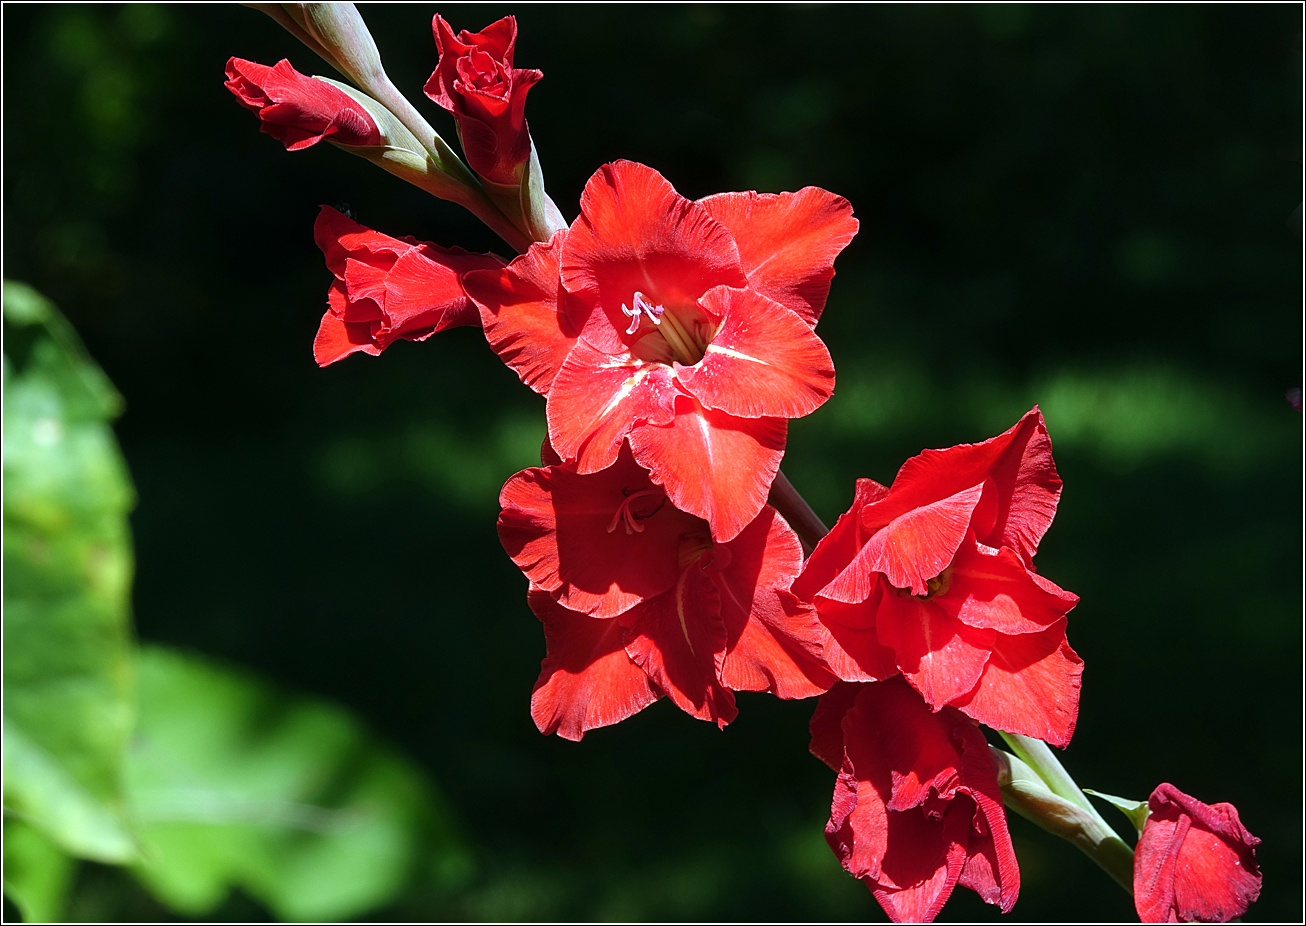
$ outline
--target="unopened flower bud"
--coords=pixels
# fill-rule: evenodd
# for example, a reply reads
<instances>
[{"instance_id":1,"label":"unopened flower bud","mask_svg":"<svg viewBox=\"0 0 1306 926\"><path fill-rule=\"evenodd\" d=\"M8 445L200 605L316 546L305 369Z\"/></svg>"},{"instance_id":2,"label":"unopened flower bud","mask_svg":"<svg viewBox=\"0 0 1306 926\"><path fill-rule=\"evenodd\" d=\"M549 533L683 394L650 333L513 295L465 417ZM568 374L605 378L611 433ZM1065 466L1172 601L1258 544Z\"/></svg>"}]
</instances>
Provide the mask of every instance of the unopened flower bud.
<instances>
[{"instance_id":1,"label":"unopened flower bud","mask_svg":"<svg viewBox=\"0 0 1306 926\"><path fill-rule=\"evenodd\" d=\"M1136 848L1133 885L1136 909L1142 922L1227 922L1243 915L1260 894L1262 876L1255 858L1255 847L1261 842L1242 825L1236 808L1229 803L1204 804L1165 782L1152 791L1148 804L1150 812Z\"/></svg>"},{"instance_id":2,"label":"unopened flower bud","mask_svg":"<svg viewBox=\"0 0 1306 926\"><path fill-rule=\"evenodd\" d=\"M389 108L352 86L326 78L303 75L284 60L271 67L233 57L227 64L227 86L246 107L258 114L264 131L283 143L288 150L301 150L324 140L370 161L422 189L447 199L456 194L461 187L436 164L430 153Z\"/></svg>"},{"instance_id":3,"label":"unopened flower bud","mask_svg":"<svg viewBox=\"0 0 1306 926\"><path fill-rule=\"evenodd\" d=\"M526 229L565 225L554 206L535 196L526 210L534 221L522 220L520 206L506 214L482 189L474 176L385 74L375 42L353 3L246 3L268 15L360 88L362 98L381 107L405 128L404 138L382 125L388 144L381 148L343 144L360 149L355 151L438 197L464 205L516 249L524 252L534 234ZM355 99L355 90L336 84ZM416 147L410 147L409 139L416 140Z\"/></svg>"},{"instance_id":4,"label":"unopened flower bud","mask_svg":"<svg viewBox=\"0 0 1306 926\"><path fill-rule=\"evenodd\" d=\"M540 70L515 68L513 62L517 30L515 17L506 17L475 33L463 30L455 35L451 26L438 14L434 17L433 29L439 54L437 67L424 88L427 97L454 115L468 164L488 183L515 188L523 181L531 157L531 141L525 117L526 92L543 76Z\"/></svg>"},{"instance_id":5,"label":"unopened flower bud","mask_svg":"<svg viewBox=\"0 0 1306 926\"><path fill-rule=\"evenodd\" d=\"M454 116L467 163L478 174L485 192L498 208L535 241L548 241L554 234L568 225L545 191L542 170L525 120L526 93L543 76L540 70L513 67L517 29L515 17L508 16L475 33L463 30L455 34L450 24L437 14L433 20L433 30L439 55L437 66L423 89L428 97Z\"/></svg>"},{"instance_id":6,"label":"unopened flower bud","mask_svg":"<svg viewBox=\"0 0 1306 926\"><path fill-rule=\"evenodd\" d=\"M285 58L272 67L233 57L226 65L227 86L242 105L259 115L263 131L273 136L289 150L301 150L325 140L353 147L377 146L384 143L383 132L372 113L356 100L328 82L297 72Z\"/></svg>"}]
</instances>

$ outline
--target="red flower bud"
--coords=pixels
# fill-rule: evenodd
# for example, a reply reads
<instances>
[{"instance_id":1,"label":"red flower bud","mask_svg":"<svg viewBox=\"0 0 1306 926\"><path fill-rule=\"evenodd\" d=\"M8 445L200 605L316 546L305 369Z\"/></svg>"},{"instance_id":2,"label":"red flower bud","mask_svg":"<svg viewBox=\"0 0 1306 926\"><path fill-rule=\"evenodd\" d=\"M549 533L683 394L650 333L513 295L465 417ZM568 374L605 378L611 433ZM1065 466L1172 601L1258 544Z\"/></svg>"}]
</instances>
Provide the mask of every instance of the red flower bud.
<instances>
[{"instance_id":1,"label":"red flower bud","mask_svg":"<svg viewBox=\"0 0 1306 926\"><path fill-rule=\"evenodd\" d=\"M1209 806L1187 795L1169 783L1163 783L1154 790L1149 800L1150 813L1135 850L1134 895L1136 909L1142 922L1226 922L1243 915L1259 895L1262 877L1254 856L1259 841L1241 823L1235 806L1224 802Z\"/></svg>"},{"instance_id":2,"label":"red flower bud","mask_svg":"<svg viewBox=\"0 0 1306 926\"><path fill-rule=\"evenodd\" d=\"M360 104L342 91L324 81L299 73L284 59L270 67L234 57L227 62L225 86L235 94L242 105L256 113L262 122L262 131L272 135L290 151L309 147L324 139L346 146L363 147L382 145L384 138L375 121Z\"/></svg>"},{"instance_id":3,"label":"red flower bud","mask_svg":"<svg viewBox=\"0 0 1306 926\"><path fill-rule=\"evenodd\" d=\"M541 70L513 68L513 59L517 28L515 17L505 17L476 34L463 30L456 35L443 17L436 15L432 24L439 55L437 67L423 89L428 97L455 117L467 162L481 177L493 183L511 186L519 185L531 152L531 141L524 114L525 99L529 88L543 76Z\"/></svg>"},{"instance_id":4,"label":"red flower bud","mask_svg":"<svg viewBox=\"0 0 1306 926\"><path fill-rule=\"evenodd\" d=\"M422 340L437 331L459 325L480 325L478 310L462 289L461 276L472 269L500 269L505 263L493 254L475 254L459 248L444 248L408 237L396 239L364 227L334 209L323 207L314 229L315 239L335 277L328 295L329 311L325 314L314 343L314 356L323 367L359 350L376 356L396 339Z\"/></svg>"}]
</instances>

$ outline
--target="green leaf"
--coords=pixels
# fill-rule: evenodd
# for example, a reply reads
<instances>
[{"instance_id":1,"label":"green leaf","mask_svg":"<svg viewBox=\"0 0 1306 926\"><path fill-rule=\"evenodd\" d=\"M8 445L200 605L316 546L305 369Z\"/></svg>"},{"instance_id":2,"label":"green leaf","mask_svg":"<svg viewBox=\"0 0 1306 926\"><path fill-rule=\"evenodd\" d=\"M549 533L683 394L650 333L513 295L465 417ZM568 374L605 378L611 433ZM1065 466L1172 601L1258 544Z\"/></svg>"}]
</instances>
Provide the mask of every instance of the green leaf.
<instances>
[{"instance_id":1,"label":"green leaf","mask_svg":"<svg viewBox=\"0 0 1306 926\"><path fill-rule=\"evenodd\" d=\"M82 416L110 420L121 414L124 404L122 398L105 375L89 356L73 328L52 303L27 284L6 280L3 284L3 312L5 322L17 329L35 328L36 337L50 341L50 347L40 349L56 361L48 369L60 382L64 390L64 397Z\"/></svg>"},{"instance_id":2,"label":"green leaf","mask_svg":"<svg viewBox=\"0 0 1306 926\"><path fill-rule=\"evenodd\" d=\"M1103 793L1085 788L1084 792L1105 801L1118 809L1128 817L1140 836L1150 812L1147 801L1137 801Z\"/></svg>"},{"instance_id":3,"label":"green leaf","mask_svg":"<svg viewBox=\"0 0 1306 926\"><path fill-rule=\"evenodd\" d=\"M4 892L18 907L24 922L52 922L61 920L65 898L73 874L74 862L70 857L34 828L15 818L6 818L3 825L4 843Z\"/></svg>"},{"instance_id":4,"label":"green leaf","mask_svg":"<svg viewBox=\"0 0 1306 926\"><path fill-rule=\"evenodd\" d=\"M130 762L129 789L145 849L134 873L163 901L183 913L198 917L214 909L233 887L242 889L285 920L315 921L354 917L392 898L406 885L424 844L466 868L466 855L426 781L410 764L370 739L351 716L322 702L285 697L252 677L165 649L148 647L140 655L139 726Z\"/></svg>"},{"instance_id":5,"label":"green leaf","mask_svg":"<svg viewBox=\"0 0 1306 926\"><path fill-rule=\"evenodd\" d=\"M123 768L132 721L129 599L133 564L127 515L135 496L108 420L121 410L121 398L88 356L70 325L51 304L23 284L4 283L5 322L3 457L4 668L3 751L5 815L24 821L66 853L105 862L123 862L135 856L135 846L124 817Z\"/></svg>"}]
</instances>

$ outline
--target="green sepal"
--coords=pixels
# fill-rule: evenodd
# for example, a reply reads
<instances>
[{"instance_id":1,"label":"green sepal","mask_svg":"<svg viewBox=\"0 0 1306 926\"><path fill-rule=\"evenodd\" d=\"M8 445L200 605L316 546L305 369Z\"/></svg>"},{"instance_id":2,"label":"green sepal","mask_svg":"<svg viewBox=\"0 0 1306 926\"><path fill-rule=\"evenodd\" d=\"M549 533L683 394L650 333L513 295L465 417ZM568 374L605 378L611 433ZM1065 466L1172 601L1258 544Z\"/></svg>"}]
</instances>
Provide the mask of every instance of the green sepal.
<instances>
[{"instance_id":1,"label":"green sepal","mask_svg":"<svg viewBox=\"0 0 1306 926\"><path fill-rule=\"evenodd\" d=\"M1084 788L1085 793L1092 795L1112 805L1126 815L1140 836L1150 813L1147 801L1136 801Z\"/></svg>"},{"instance_id":2,"label":"green sepal","mask_svg":"<svg viewBox=\"0 0 1306 926\"><path fill-rule=\"evenodd\" d=\"M536 147L532 139L530 156L520 192L520 209L526 230L535 241L548 242L557 231L566 229L568 225L557 206L546 193L541 165Z\"/></svg>"}]
</instances>

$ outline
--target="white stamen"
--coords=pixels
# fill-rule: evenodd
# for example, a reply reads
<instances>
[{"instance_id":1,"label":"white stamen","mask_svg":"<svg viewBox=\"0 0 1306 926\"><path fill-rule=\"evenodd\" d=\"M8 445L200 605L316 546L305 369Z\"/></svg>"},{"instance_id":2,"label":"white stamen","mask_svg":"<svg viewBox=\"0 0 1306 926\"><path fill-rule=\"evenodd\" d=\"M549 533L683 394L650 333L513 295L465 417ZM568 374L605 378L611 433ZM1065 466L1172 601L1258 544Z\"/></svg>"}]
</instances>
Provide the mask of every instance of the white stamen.
<instances>
[{"instance_id":1,"label":"white stamen","mask_svg":"<svg viewBox=\"0 0 1306 926\"><path fill-rule=\"evenodd\" d=\"M634 308L627 308L624 302L621 308L622 313L631 319L630 327L626 331L627 335L634 334L638 329L641 317L645 314L656 325L661 325L661 317L665 311L663 306L650 303L641 292L635 291L632 301Z\"/></svg>"}]
</instances>

